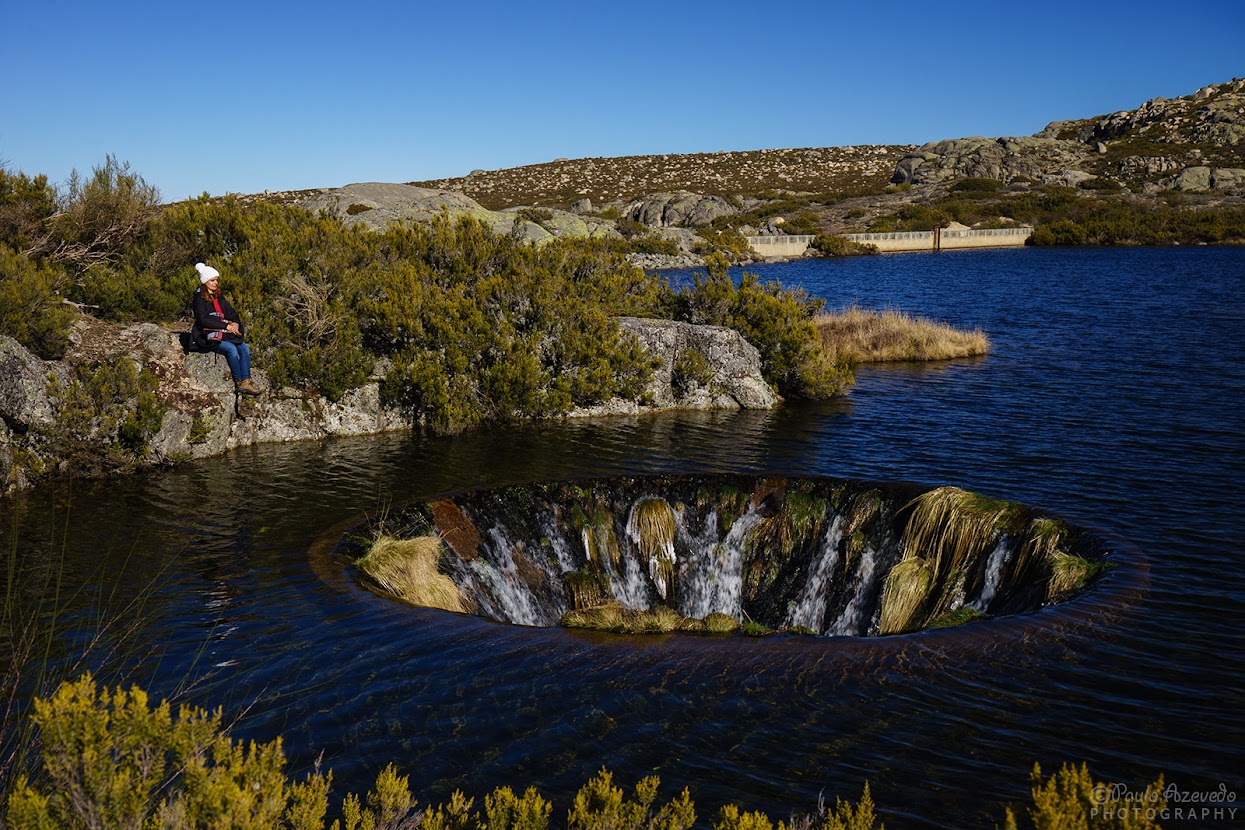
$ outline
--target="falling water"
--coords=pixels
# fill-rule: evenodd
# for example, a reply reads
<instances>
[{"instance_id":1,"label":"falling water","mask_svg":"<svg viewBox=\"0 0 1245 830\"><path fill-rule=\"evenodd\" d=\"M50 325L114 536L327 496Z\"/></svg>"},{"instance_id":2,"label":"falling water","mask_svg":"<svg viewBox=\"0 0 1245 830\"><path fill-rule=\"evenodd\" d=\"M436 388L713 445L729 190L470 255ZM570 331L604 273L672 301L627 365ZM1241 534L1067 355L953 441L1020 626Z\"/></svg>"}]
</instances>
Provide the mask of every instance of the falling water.
<instances>
[{"instance_id":1,"label":"falling water","mask_svg":"<svg viewBox=\"0 0 1245 830\"><path fill-rule=\"evenodd\" d=\"M839 546L842 539L843 516L837 514L826 531L822 544L822 550L815 566L812 570L803 590L793 606L787 620L789 627L800 627L819 632L823 631L823 623L827 602L827 589L833 579L839 559Z\"/></svg>"}]
</instances>

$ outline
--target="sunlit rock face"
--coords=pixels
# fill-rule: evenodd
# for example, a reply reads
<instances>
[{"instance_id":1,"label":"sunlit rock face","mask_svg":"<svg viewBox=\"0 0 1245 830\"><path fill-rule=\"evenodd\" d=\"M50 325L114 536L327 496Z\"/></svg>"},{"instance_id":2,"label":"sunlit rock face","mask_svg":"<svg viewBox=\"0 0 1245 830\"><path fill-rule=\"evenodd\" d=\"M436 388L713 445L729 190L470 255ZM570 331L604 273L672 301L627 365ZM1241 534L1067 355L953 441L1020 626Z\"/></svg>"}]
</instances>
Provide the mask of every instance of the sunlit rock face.
<instances>
[{"instance_id":1,"label":"sunlit rock face","mask_svg":"<svg viewBox=\"0 0 1245 830\"><path fill-rule=\"evenodd\" d=\"M569 625L629 631L671 631L782 630L827 636L877 636L959 624L983 618L1031 612L1082 591L1103 568L1105 551L1097 538L1018 504L989 499L952 487L932 489L828 479L721 475L617 478L521 485L467 492L414 503L390 512L372 535L440 540L438 572L456 584L465 609L494 620L529 626ZM418 585L406 592L400 581L381 582L386 591L420 604ZM362 577L375 585L367 559L359 560Z\"/></svg>"}]
</instances>

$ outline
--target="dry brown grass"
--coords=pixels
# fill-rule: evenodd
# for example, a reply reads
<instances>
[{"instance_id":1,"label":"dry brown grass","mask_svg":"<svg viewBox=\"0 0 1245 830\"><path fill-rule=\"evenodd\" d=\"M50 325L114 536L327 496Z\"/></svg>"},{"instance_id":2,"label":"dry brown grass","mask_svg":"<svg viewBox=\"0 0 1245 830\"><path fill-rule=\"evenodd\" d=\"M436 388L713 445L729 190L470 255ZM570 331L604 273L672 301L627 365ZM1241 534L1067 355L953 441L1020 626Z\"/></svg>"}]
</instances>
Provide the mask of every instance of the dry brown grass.
<instances>
[{"instance_id":1,"label":"dry brown grass","mask_svg":"<svg viewBox=\"0 0 1245 830\"><path fill-rule=\"evenodd\" d=\"M815 321L824 347L832 354L856 364L868 362L941 360L987 354L990 347L988 339L982 330L963 331L925 318L915 317L893 309L878 311L852 306L840 311L819 316Z\"/></svg>"},{"instance_id":2,"label":"dry brown grass","mask_svg":"<svg viewBox=\"0 0 1245 830\"><path fill-rule=\"evenodd\" d=\"M450 577L439 572L438 567L442 540L434 535L405 540L385 536L376 540L368 554L356 562L358 567L385 590L414 605L464 613L469 610L460 591Z\"/></svg>"}]
</instances>

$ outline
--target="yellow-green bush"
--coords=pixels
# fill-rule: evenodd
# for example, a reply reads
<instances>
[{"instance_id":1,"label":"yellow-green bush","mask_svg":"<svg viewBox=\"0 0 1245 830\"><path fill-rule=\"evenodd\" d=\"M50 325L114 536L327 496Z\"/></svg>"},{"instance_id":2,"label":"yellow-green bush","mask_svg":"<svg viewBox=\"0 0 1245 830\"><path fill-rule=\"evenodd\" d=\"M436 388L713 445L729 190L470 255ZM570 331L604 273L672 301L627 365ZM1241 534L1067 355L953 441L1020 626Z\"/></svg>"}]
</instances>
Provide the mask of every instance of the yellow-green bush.
<instances>
[{"instance_id":1,"label":"yellow-green bush","mask_svg":"<svg viewBox=\"0 0 1245 830\"><path fill-rule=\"evenodd\" d=\"M77 315L71 307L63 303L58 291L61 276L57 270L46 264L34 262L0 242L0 332L12 337L43 359L58 359L63 355L69 344L68 335L70 325Z\"/></svg>"},{"instance_id":2,"label":"yellow-green bush","mask_svg":"<svg viewBox=\"0 0 1245 830\"><path fill-rule=\"evenodd\" d=\"M77 830L81 828L253 828L257 830L325 830L333 775L316 768L300 782L287 777L281 738L265 743L232 741L220 713L182 705L175 710L167 701L153 706L143 690L99 687L89 674L62 685L49 699L36 699L32 718L41 735L40 764L19 777L1 805L0 824L16 830ZM548 830L554 806L531 787L518 797L509 787L499 787L483 798L484 813L474 809L475 800L456 790L447 803L420 808L406 777L388 763L367 794L345 793L331 830L375 830L415 826L428 830ZM1153 830L1166 811L1162 778L1127 799L1115 797L1113 789L1093 779L1087 766L1065 765L1048 779L1035 764L1031 776L1032 805L1019 814L1013 805L1005 809L1005 827ZM565 830L689 830L697 819L689 789L658 805L659 777L642 777L629 797L604 768L577 792L566 814ZM712 826L724 830L881 830L867 782L857 803L836 799L833 809L820 802L815 813L791 815L790 825L732 804L722 808Z\"/></svg>"},{"instance_id":3,"label":"yellow-green bush","mask_svg":"<svg viewBox=\"0 0 1245 830\"><path fill-rule=\"evenodd\" d=\"M1044 780L1039 765L1035 763L1030 777L1033 806L1023 811L1027 822L1019 822L1013 807L1006 808L1004 830L1018 830L1022 827L1032 827L1036 830L1055 830L1059 828L1083 828L1087 830L1158 830L1156 819L1166 813L1163 777L1159 778L1142 792L1132 794L1132 800L1115 799L1113 788L1102 782L1095 781L1084 763L1079 767L1065 763L1056 774Z\"/></svg>"},{"instance_id":4,"label":"yellow-green bush","mask_svg":"<svg viewBox=\"0 0 1245 830\"><path fill-rule=\"evenodd\" d=\"M728 274L724 256L710 255L706 273L695 275L693 285L679 292L674 303L678 317L693 323L726 326L739 331L761 354L763 375L783 396L815 399L831 397L844 391L853 382L848 364L838 362L821 347L820 337L813 321L823 302L809 297L802 289L786 289L777 281L761 283L757 274L744 273L737 287Z\"/></svg>"},{"instance_id":5,"label":"yellow-green bush","mask_svg":"<svg viewBox=\"0 0 1245 830\"><path fill-rule=\"evenodd\" d=\"M567 817L567 830L689 830L696 820L695 809L687 789L655 811L654 806L661 780L656 776L647 776L638 782L631 798L627 797L622 789L613 785L613 774L603 769L581 789L575 797Z\"/></svg>"}]
</instances>

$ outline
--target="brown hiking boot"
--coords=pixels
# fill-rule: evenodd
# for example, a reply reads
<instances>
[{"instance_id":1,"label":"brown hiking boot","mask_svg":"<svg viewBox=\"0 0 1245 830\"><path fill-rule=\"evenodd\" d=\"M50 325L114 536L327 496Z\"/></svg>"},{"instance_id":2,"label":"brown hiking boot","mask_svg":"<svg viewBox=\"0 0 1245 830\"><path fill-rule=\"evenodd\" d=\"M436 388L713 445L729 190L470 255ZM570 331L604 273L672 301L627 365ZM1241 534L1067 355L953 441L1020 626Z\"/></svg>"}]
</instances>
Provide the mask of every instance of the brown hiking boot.
<instances>
[{"instance_id":1,"label":"brown hiking boot","mask_svg":"<svg viewBox=\"0 0 1245 830\"><path fill-rule=\"evenodd\" d=\"M240 381L236 382L235 386L238 393L255 396L262 395L261 391L255 386L249 377Z\"/></svg>"}]
</instances>

